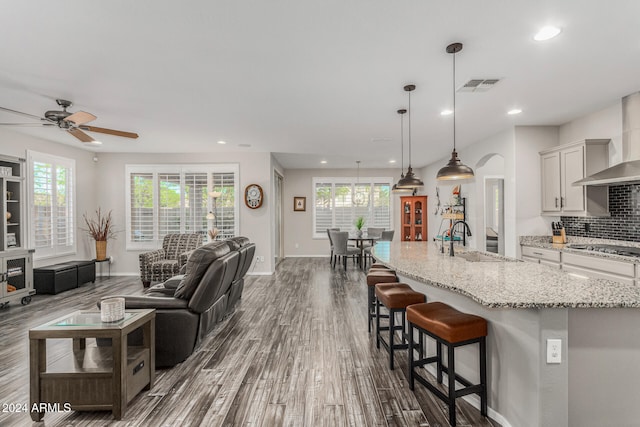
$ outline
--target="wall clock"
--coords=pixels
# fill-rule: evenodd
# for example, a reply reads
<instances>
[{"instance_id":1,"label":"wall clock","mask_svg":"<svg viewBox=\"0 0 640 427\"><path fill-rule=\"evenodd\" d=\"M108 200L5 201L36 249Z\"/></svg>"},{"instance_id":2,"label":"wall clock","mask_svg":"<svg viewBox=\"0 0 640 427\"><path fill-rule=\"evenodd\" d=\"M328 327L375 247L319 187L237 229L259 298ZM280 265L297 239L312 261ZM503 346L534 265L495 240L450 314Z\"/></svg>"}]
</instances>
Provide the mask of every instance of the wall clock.
<instances>
[{"instance_id":1,"label":"wall clock","mask_svg":"<svg viewBox=\"0 0 640 427\"><path fill-rule=\"evenodd\" d=\"M246 206L252 209L256 209L262 206L263 200L263 191L260 185L256 184L251 184L246 187L245 192L245 202Z\"/></svg>"}]
</instances>

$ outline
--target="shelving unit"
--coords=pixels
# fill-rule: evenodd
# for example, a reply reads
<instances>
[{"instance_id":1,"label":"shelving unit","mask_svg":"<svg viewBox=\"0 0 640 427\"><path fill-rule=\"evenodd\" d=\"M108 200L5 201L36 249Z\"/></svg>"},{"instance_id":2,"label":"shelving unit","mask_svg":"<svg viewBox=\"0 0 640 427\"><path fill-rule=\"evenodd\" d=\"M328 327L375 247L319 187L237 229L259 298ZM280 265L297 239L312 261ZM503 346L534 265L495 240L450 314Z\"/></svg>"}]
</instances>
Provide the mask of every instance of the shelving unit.
<instances>
[{"instance_id":1,"label":"shelving unit","mask_svg":"<svg viewBox=\"0 0 640 427\"><path fill-rule=\"evenodd\" d=\"M420 241L427 240L428 227L427 226L427 196L401 196L401 208L402 228L401 241Z\"/></svg>"},{"instance_id":2,"label":"shelving unit","mask_svg":"<svg viewBox=\"0 0 640 427\"><path fill-rule=\"evenodd\" d=\"M25 169L25 160L21 158L0 155L0 196L1 204L4 214L0 216L0 309L13 301L19 301L23 304L28 304L35 293L33 286L33 270L32 255L33 251L26 248L26 237L27 229L25 220L26 216Z\"/></svg>"},{"instance_id":3,"label":"shelving unit","mask_svg":"<svg viewBox=\"0 0 640 427\"><path fill-rule=\"evenodd\" d=\"M444 205L444 212L441 214L442 218L439 229L438 234L434 239L435 240L451 241L451 233L446 232L451 229L454 222L458 220L466 221L466 198L461 198L460 204L448 205ZM452 235L454 241L461 241L465 247L466 245L466 234L464 231L459 235ZM444 224L447 224L446 228L442 229ZM443 240L443 233L445 234Z\"/></svg>"}]
</instances>

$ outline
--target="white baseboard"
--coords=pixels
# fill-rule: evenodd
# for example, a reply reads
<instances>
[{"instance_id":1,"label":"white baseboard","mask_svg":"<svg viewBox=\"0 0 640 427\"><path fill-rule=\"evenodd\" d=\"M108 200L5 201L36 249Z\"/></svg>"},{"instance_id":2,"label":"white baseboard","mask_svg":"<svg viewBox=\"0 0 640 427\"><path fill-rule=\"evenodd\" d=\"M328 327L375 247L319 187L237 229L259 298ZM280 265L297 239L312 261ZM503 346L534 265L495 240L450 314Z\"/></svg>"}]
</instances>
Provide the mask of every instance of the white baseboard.
<instances>
[{"instance_id":1,"label":"white baseboard","mask_svg":"<svg viewBox=\"0 0 640 427\"><path fill-rule=\"evenodd\" d=\"M271 272L247 272L246 275L255 276L269 276L275 274Z\"/></svg>"},{"instance_id":2,"label":"white baseboard","mask_svg":"<svg viewBox=\"0 0 640 427\"><path fill-rule=\"evenodd\" d=\"M326 254L315 255L311 255L297 254L295 255L285 255L284 258L327 258L330 256Z\"/></svg>"}]
</instances>

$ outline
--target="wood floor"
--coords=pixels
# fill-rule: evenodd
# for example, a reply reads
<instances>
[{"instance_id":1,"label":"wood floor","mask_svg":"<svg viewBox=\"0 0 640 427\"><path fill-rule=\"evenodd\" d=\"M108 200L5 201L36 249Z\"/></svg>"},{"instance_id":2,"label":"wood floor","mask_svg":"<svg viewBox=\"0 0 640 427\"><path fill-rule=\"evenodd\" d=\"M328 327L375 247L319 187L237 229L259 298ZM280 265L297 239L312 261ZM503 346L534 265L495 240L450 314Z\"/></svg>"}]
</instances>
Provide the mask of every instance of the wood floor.
<instances>
[{"instance_id":1,"label":"wood floor","mask_svg":"<svg viewBox=\"0 0 640 427\"><path fill-rule=\"evenodd\" d=\"M47 413L40 425L53 426L301 426L448 426L446 407L417 383L415 393L409 390L405 378L406 356L398 356L396 370L388 371L386 352L375 349L375 340L367 334L365 274L350 264L346 272L341 268L331 269L326 258L294 258L281 261L274 276L248 276L243 296L234 313L218 326L187 361L171 369L158 371L153 390L141 392L131 403L123 421L114 421L110 412L87 412ZM14 305L0 311L0 370L2 377L0 404L28 404L29 383L27 342L28 329L71 311L95 307L95 301L104 295L141 293L140 280L133 278L111 278L54 296L36 296L29 306ZM458 426L498 426L495 422L482 418L477 410L459 399ZM34 426L27 413L0 413L0 426ZM70 347L67 342L56 342L49 351L50 359Z\"/></svg>"}]
</instances>

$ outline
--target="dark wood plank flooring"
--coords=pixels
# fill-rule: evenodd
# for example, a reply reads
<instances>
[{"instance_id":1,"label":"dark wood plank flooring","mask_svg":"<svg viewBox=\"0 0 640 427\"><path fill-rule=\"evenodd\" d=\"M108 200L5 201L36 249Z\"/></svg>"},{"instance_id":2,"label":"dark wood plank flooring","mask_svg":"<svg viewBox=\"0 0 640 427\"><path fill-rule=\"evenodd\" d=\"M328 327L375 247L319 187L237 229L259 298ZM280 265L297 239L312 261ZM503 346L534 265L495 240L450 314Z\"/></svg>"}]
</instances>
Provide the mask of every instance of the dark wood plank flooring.
<instances>
[{"instance_id":1,"label":"dark wood plank flooring","mask_svg":"<svg viewBox=\"0 0 640 427\"><path fill-rule=\"evenodd\" d=\"M131 403L123 421L114 421L110 412L87 412L47 413L41 426L236 426L448 426L446 406L420 385L411 393L405 379L406 357L400 354L395 371L389 371L387 353L375 348L375 339L368 335L366 321L366 287L363 273L350 263L346 272L340 266L332 271L326 258L294 258L281 261L274 276L251 276L247 278L243 297L235 311L222 322L187 361L171 369L158 371L156 383L152 390L142 392ZM95 302L103 295L142 293L140 279L128 277L105 280L54 296L36 296L29 306L13 305L0 311L0 370L2 374L0 404L29 404L28 329L71 311L95 307ZM459 399L458 426L497 426L495 422L481 417L476 409ZM34 426L27 413L0 413L0 426ZM70 342L61 340L49 346L49 360L70 349Z\"/></svg>"}]
</instances>

